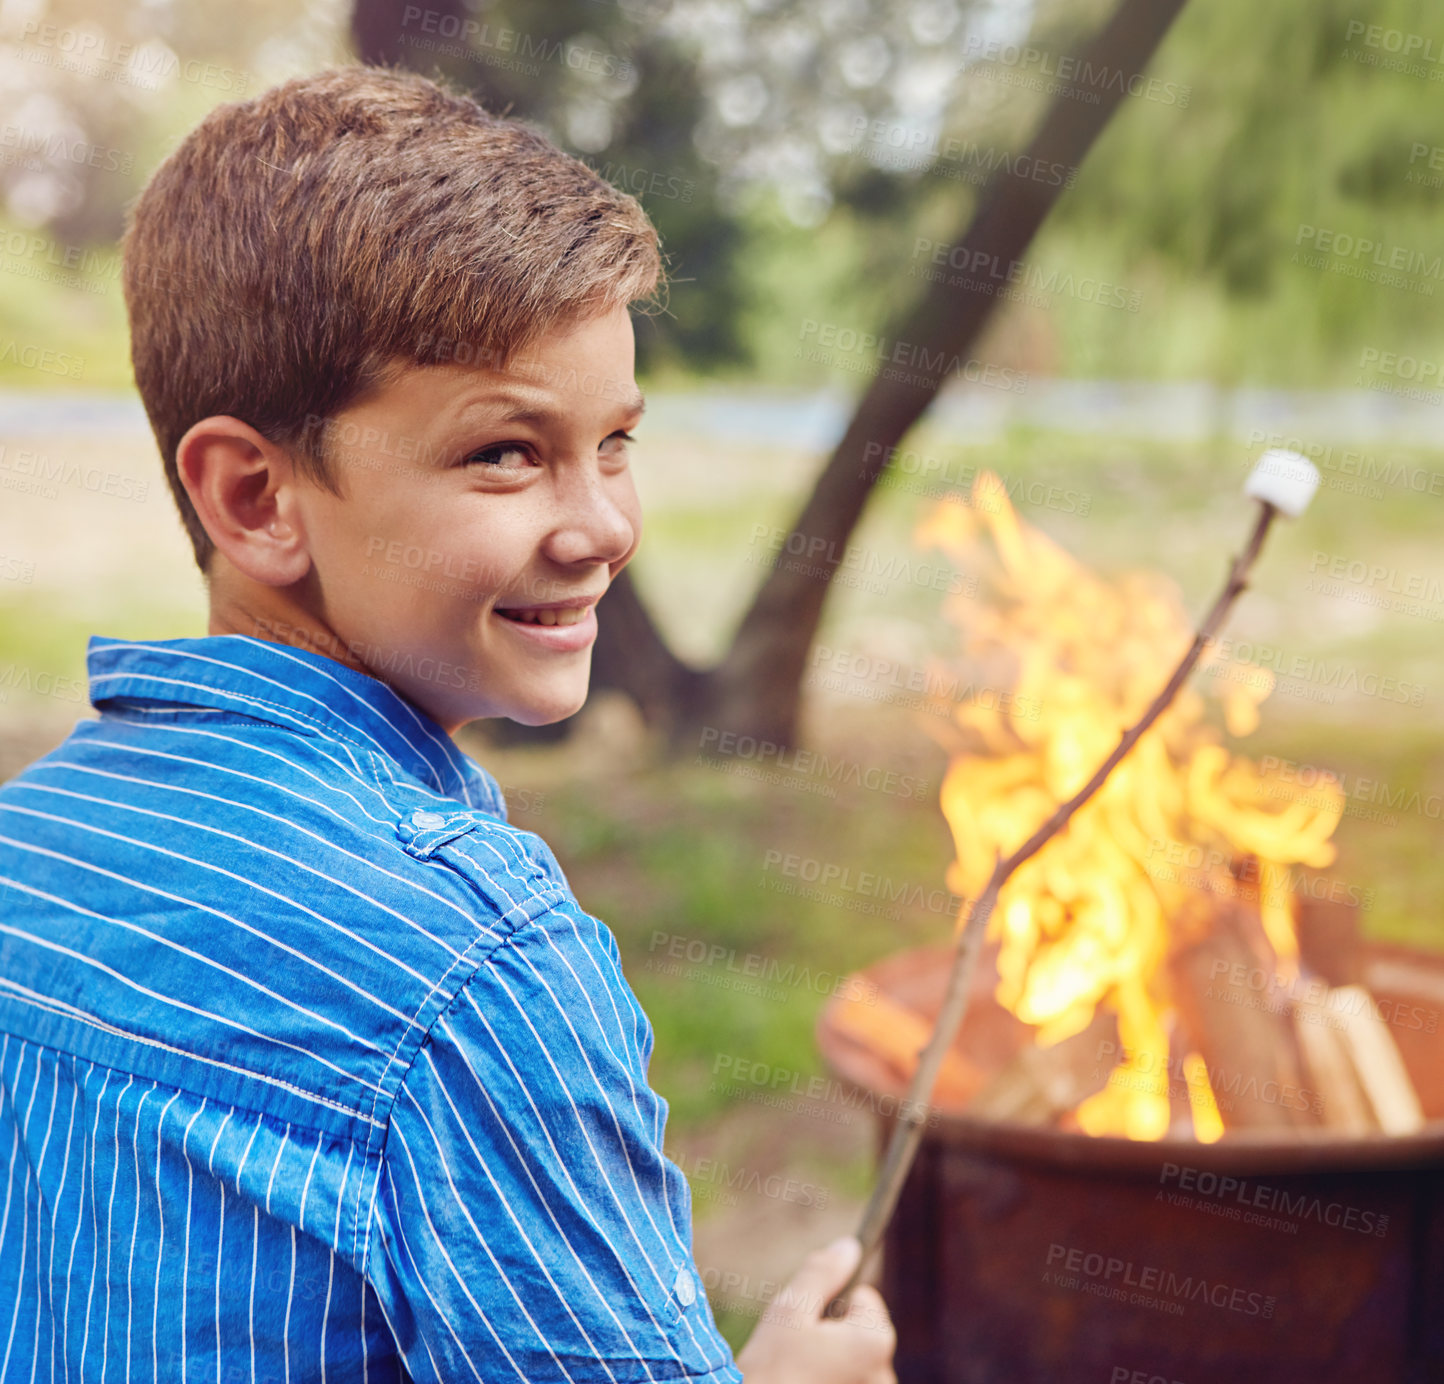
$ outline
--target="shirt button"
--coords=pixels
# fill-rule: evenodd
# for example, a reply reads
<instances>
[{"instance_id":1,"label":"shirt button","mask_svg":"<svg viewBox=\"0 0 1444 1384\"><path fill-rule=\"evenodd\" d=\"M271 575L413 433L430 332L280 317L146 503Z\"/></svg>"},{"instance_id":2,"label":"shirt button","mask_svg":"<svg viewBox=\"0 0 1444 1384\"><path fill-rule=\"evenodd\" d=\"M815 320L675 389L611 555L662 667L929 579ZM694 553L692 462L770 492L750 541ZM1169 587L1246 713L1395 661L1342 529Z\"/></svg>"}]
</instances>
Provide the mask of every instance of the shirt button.
<instances>
[{"instance_id":1,"label":"shirt button","mask_svg":"<svg viewBox=\"0 0 1444 1384\"><path fill-rule=\"evenodd\" d=\"M690 1307L696 1299L696 1290L695 1281L691 1273L684 1268L679 1270L675 1281L674 1290L677 1297L683 1307Z\"/></svg>"},{"instance_id":2,"label":"shirt button","mask_svg":"<svg viewBox=\"0 0 1444 1384\"><path fill-rule=\"evenodd\" d=\"M441 814L430 811L418 809L412 813L411 820L414 826L421 828L432 828L444 826L447 819Z\"/></svg>"}]
</instances>

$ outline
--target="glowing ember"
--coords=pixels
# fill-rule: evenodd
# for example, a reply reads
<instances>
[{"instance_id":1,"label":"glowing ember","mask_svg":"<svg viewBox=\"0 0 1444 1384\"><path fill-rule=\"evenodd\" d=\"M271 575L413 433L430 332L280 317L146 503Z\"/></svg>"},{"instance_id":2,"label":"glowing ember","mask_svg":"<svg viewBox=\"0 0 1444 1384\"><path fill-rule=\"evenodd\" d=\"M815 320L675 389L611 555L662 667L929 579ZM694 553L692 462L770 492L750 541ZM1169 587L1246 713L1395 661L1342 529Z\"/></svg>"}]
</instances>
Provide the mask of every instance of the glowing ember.
<instances>
[{"instance_id":1,"label":"glowing ember","mask_svg":"<svg viewBox=\"0 0 1444 1384\"><path fill-rule=\"evenodd\" d=\"M1342 814L1344 797L1335 784L1291 791L1224 747L1198 690L1187 687L1064 832L1018 870L1002 891L988 933L1000 945L997 999L1050 1045L1085 1029L1100 1005L1116 1014L1121 1045L1138 1067L1121 1066L1102 1090L1078 1106L1075 1119L1086 1133L1162 1138L1174 1117L1159 1062L1177 1039L1166 954L1209 929L1209 894L1256 894L1264 928L1286 974L1298 957L1290 906L1300 867L1322 868L1334 860L1330 837ZM963 632L963 653L1013 692L955 707L954 718L965 734L942 785L941 804L958 852L946 882L960 896L975 897L998 856L1010 853L1081 786L1143 712L1194 635L1174 588L1158 575L1130 574L1109 582L1086 570L1047 537L1018 520L997 477L980 475L969 502L954 496L937 503L915 531L916 542L941 548L961 567L986 579L989 601L954 601L944 610ZM1235 736L1252 732L1273 682L1267 671L1249 668L1243 677L1204 679L1221 700L1224 723ZM1223 1126L1201 1057L1181 1052L1195 1136L1216 1140Z\"/></svg>"}]
</instances>

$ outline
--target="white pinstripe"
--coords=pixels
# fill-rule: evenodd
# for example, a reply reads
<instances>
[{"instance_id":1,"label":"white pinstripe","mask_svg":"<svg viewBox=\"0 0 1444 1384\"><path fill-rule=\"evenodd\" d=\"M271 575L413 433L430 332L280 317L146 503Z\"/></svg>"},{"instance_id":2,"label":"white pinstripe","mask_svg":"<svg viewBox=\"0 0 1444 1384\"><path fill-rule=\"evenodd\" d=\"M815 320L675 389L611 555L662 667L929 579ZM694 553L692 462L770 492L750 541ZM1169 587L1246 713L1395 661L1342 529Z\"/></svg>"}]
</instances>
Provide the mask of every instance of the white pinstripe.
<instances>
[{"instance_id":1,"label":"white pinstripe","mask_svg":"<svg viewBox=\"0 0 1444 1384\"><path fill-rule=\"evenodd\" d=\"M16 1151L19 1146L19 1132L22 1127L28 1129L40 1076L40 1052L37 1048L35 1076L25 1119L15 1125L16 1136L12 1143L4 1216L0 1220L0 1259L3 1259L5 1247L11 1195L17 1166ZM3 1363L0 1363L0 1379L5 1378L11 1353L22 1294L16 1293ZM22 1224L20 1277L23 1286L25 1258L28 1246L29 1230L29 1196L22 1193L24 1216ZM30 1182L29 1162L27 1158L26 1165L25 1186L27 1190ZM5 1061L4 1054L0 1052L0 1070L4 1069ZM38 1281L38 1250L37 1246L36 1272Z\"/></svg>"},{"instance_id":2,"label":"white pinstripe","mask_svg":"<svg viewBox=\"0 0 1444 1384\"><path fill-rule=\"evenodd\" d=\"M177 1091L163 1108L157 1126L156 1167L156 1189L159 1232L157 1251L155 1296L152 1331L153 1381L158 1384L158 1344L159 1340L158 1321L159 1295L164 1246L164 1203L160 1180L162 1137L165 1117L170 1107L181 1095Z\"/></svg>"},{"instance_id":3,"label":"white pinstripe","mask_svg":"<svg viewBox=\"0 0 1444 1384\"><path fill-rule=\"evenodd\" d=\"M134 1253L139 1228L140 1196L139 1170L140 1164L138 1156L134 1162L135 1178L135 1190L134 1194L135 1210L127 1273L127 1285L126 1358L125 1378L128 1382L131 1378L131 1348L133 1313ZM146 1090L137 1106L133 1145L138 1152L141 1112L152 1091Z\"/></svg>"}]
</instances>

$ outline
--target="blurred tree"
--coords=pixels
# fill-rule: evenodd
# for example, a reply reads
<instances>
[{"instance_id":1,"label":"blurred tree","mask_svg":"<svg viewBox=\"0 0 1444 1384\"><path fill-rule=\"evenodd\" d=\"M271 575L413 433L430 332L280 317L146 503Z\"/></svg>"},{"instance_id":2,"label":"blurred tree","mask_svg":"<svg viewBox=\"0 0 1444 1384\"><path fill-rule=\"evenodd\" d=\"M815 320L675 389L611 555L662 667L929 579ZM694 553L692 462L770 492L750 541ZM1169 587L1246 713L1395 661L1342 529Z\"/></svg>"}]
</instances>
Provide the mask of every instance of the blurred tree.
<instances>
[{"instance_id":1,"label":"blurred tree","mask_svg":"<svg viewBox=\"0 0 1444 1384\"><path fill-rule=\"evenodd\" d=\"M539 120L594 156L604 152L651 172L685 168L705 191L706 215L677 218L655 201L648 203L667 250L688 269L672 319L660 318L662 338L684 355L705 341L711 316L686 310L719 288L707 275L718 268L726 285L726 201L752 181L773 181L794 220L816 225L839 194L860 213L910 228L908 183L882 177L889 149L934 150L959 86L957 52L942 45L958 34L963 65L1017 52L1034 18L1033 6L972 6L973 26L953 0L902 8L879 0L841 0L828 4L663 6L647 11L577 0L532 1L513 25L504 0L468 24L459 0L430 29L463 37L460 72L426 61L416 8L397 0L355 0L353 31L360 53L373 59L436 68L481 90L489 103ZM696 748L701 726L718 726L786 746L797 737L803 674L829 586L889 450L900 443L976 340L997 301L987 277L951 276L931 285L890 326L885 337L908 347L909 367L876 374L719 665L691 668L668 649L626 572L612 584L593 657L593 685L627 691L678 753ZM1037 171L1075 169L1143 71L1184 0L1122 0L1093 38L1058 68L1060 88L1022 157L1000 158L952 244L975 263L1007 265L1020 259L1068 180ZM490 67L504 27L513 31L506 50L560 56L570 70L562 82L513 81L513 66ZM870 135L884 160L842 160ZM787 558L788 551L823 555L803 564ZM731 345L711 339L713 358Z\"/></svg>"}]
</instances>

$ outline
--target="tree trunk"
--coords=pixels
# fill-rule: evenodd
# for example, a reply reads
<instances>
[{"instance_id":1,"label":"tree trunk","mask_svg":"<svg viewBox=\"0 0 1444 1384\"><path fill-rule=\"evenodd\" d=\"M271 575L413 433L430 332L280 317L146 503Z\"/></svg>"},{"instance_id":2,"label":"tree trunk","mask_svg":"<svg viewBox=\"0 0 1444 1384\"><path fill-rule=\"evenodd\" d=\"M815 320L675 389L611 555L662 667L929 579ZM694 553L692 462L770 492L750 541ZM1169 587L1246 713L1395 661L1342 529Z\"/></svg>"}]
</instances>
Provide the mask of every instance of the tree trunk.
<instances>
[{"instance_id":1,"label":"tree trunk","mask_svg":"<svg viewBox=\"0 0 1444 1384\"><path fill-rule=\"evenodd\" d=\"M365 63L381 66L415 66L402 42L404 6L399 0L355 0L352 12L351 35L358 58ZM427 0L427 12L461 21L471 14L464 0Z\"/></svg>"},{"instance_id":2,"label":"tree trunk","mask_svg":"<svg viewBox=\"0 0 1444 1384\"><path fill-rule=\"evenodd\" d=\"M805 662L820 621L830 575L811 576L810 567L839 564L890 448L898 446L935 397L952 364L965 357L991 315L997 298L968 285L977 277L959 273L957 283L939 282L891 329L886 340L905 345L909 365L899 379L875 376L747 613L722 664L710 672L706 713L728 728L789 746L796 738ZM1078 90L1096 93L1096 104L1059 94L1027 149L1027 159L1000 164L986 185L975 212L954 243L960 257L964 246L974 264L1005 267L1020 260L1063 188L1030 179L1016 170L1054 164L1077 168L1121 102L1134 75L1142 72L1185 0L1123 0L1106 25L1085 47L1076 66ZM787 563L787 547L823 555L819 562Z\"/></svg>"}]
</instances>

